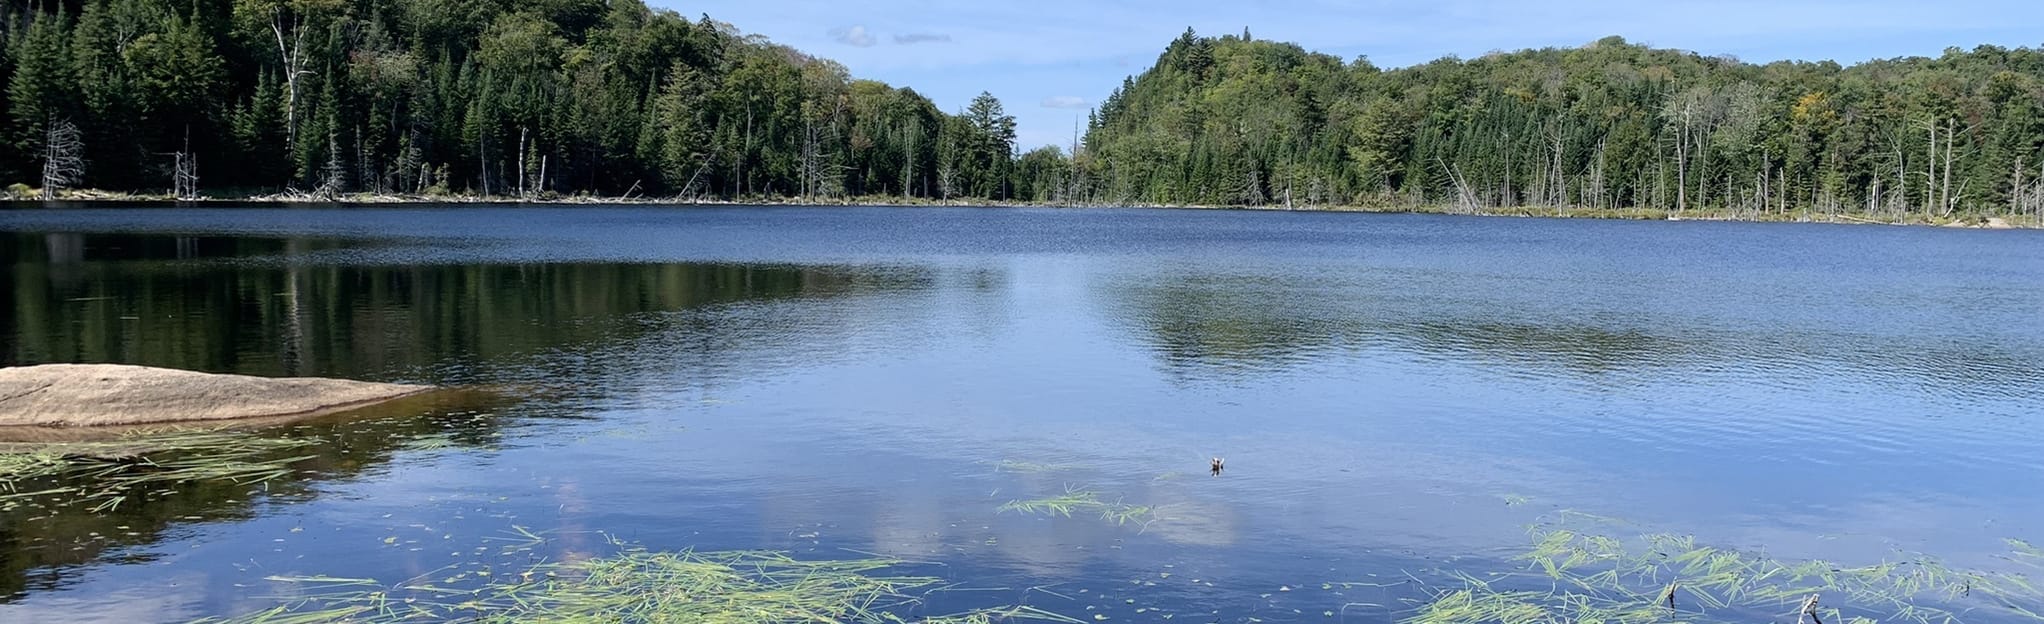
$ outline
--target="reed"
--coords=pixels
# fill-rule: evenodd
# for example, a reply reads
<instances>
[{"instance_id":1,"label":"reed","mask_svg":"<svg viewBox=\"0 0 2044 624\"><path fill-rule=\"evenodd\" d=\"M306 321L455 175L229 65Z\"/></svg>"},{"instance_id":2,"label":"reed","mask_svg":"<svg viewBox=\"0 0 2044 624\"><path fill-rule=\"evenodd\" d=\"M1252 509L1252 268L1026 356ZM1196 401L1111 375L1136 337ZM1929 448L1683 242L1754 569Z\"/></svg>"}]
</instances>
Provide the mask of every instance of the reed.
<instances>
[{"instance_id":1,"label":"reed","mask_svg":"<svg viewBox=\"0 0 2044 624\"><path fill-rule=\"evenodd\" d=\"M0 509L19 503L28 497L67 494L92 505L94 511L106 511L137 495L144 495L168 485L202 481L225 481L240 484L261 483L291 475L295 464L315 457L308 454L291 454L321 442L311 437L271 437L214 429L170 429L138 431L107 440L0 444Z\"/></svg>"},{"instance_id":2,"label":"reed","mask_svg":"<svg viewBox=\"0 0 2044 624\"><path fill-rule=\"evenodd\" d=\"M1898 559L1854 567L1814 560L1790 562L1755 553L1698 544L1692 536L1652 534L1621 538L1575 527L1566 514L1561 522L1532 526L1530 550L1515 558L1523 567L1518 571L1494 574L1484 579L1458 573L1451 575L1460 585L1436 590L1405 620L1406 624L1607 622L1611 623L1776 621L1790 617L1829 624L1913 623L1918 624L1958 624L1971 621L2044 621L2044 595L2026 575L2009 572L1953 569L1928 556L1901 554ZM2024 542L2010 540L2010 562L2044 570L2044 553Z\"/></svg>"},{"instance_id":3,"label":"reed","mask_svg":"<svg viewBox=\"0 0 2044 624\"><path fill-rule=\"evenodd\" d=\"M196 620L194 624L322 624L340 622L379 624L450 621L571 624L612 622L739 624L779 624L834 622L852 624L974 624L1025 621L1077 624L1081 621L1032 607L1016 606L913 618L903 615L921 604L922 599L910 592L937 587L939 578L886 574L904 563L896 559L802 560L776 551L666 552L630 549L609 557L539 565L516 576L501 576L480 588L460 590L419 583L385 587L371 580L318 577L272 577L272 581L294 585L306 597L262 611L229 618Z\"/></svg>"},{"instance_id":4,"label":"reed","mask_svg":"<svg viewBox=\"0 0 2044 624\"><path fill-rule=\"evenodd\" d=\"M1133 523L1146 525L1152 517L1154 509L1148 506L1131 505L1120 501L1105 501L1097 492L1068 486L1063 494L1047 498L1014 500L997 507L996 513L1015 513L1070 517L1076 512L1095 513L1103 520L1120 525Z\"/></svg>"}]
</instances>

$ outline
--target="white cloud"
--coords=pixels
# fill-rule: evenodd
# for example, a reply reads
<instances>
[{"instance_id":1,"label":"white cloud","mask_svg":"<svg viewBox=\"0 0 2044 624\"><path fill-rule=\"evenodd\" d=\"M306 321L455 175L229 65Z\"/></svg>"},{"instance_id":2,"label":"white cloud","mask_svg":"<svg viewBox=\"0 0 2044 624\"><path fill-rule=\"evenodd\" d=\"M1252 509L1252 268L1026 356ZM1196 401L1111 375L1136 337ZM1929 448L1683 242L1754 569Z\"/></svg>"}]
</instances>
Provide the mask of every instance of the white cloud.
<instances>
[{"instance_id":1,"label":"white cloud","mask_svg":"<svg viewBox=\"0 0 2044 624\"><path fill-rule=\"evenodd\" d=\"M1065 109L1082 109L1088 107L1088 101L1084 98L1076 96L1052 96L1044 99L1041 103L1044 108Z\"/></svg>"},{"instance_id":2,"label":"white cloud","mask_svg":"<svg viewBox=\"0 0 2044 624\"><path fill-rule=\"evenodd\" d=\"M911 45L925 43L947 43L953 41L950 35L936 33L910 33L892 36L894 43L901 45Z\"/></svg>"},{"instance_id":3,"label":"white cloud","mask_svg":"<svg viewBox=\"0 0 2044 624\"><path fill-rule=\"evenodd\" d=\"M839 43L863 48L870 47L876 44L876 38L862 25L854 25L849 27L832 29L828 34Z\"/></svg>"}]
</instances>

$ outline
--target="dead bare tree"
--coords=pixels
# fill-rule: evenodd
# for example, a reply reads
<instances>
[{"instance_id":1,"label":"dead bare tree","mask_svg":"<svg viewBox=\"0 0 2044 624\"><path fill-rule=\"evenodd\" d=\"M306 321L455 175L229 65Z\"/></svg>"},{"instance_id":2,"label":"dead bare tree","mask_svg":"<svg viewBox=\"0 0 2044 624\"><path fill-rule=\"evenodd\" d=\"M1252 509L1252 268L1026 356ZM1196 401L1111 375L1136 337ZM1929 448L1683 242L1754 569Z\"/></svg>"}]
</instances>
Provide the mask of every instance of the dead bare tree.
<instances>
[{"instance_id":1,"label":"dead bare tree","mask_svg":"<svg viewBox=\"0 0 2044 624\"><path fill-rule=\"evenodd\" d=\"M344 187L346 171L342 159L337 136L329 133L329 155L325 164L321 181L316 191L317 195L329 201L336 199Z\"/></svg>"},{"instance_id":2,"label":"dead bare tree","mask_svg":"<svg viewBox=\"0 0 2044 624\"><path fill-rule=\"evenodd\" d=\"M1597 209L1602 209L1608 207L1605 175L1607 147L1605 139L1600 139L1595 149L1593 165L1588 177L1587 186L1583 191L1584 195L1588 196L1590 207Z\"/></svg>"},{"instance_id":3,"label":"dead bare tree","mask_svg":"<svg viewBox=\"0 0 2044 624\"><path fill-rule=\"evenodd\" d=\"M1457 208L1461 211L1467 213L1476 213L1483 206L1459 169L1449 164L1437 156L1436 161L1449 177L1457 193Z\"/></svg>"},{"instance_id":4,"label":"dead bare tree","mask_svg":"<svg viewBox=\"0 0 2044 624\"><path fill-rule=\"evenodd\" d=\"M517 163L518 173L518 195L520 199L528 199L528 184L529 172L527 168L528 138L528 129L521 125L519 135Z\"/></svg>"},{"instance_id":5,"label":"dead bare tree","mask_svg":"<svg viewBox=\"0 0 2044 624\"><path fill-rule=\"evenodd\" d=\"M956 189L958 174L958 169L954 163L948 162L947 158L938 165L937 175L941 201L947 203Z\"/></svg>"},{"instance_id":6,"label":"dead bare tree","mask_svg":"<svg viewBox=\"0 0 2044 624\"><path fill-rule=\"evenodd\" d=\"M916 179L915 175L917 139L921 136L922 130L920 123L911 121L901 129L901 143L903 147L903 166L901 174L901 194L905 197L913 196L915 192L913 186Z\"/></svg>"},{"instance_id":7,"label":"dead bare tree","mask_svg":"<svg viewBox=\"0 0 2044 624\"><path fill-rule=\"evenodd\" d=\"M1953 150L1953 145L1956 141L1955 136L1955 121L1948 118L1946 122L1946 130L1945 151L1943 160L1940 204L1943 215L1949 217L1955 207L1952 186L1951 174L1954 159Z\"/></svg>"},{"instance_id":8,"label":"dead bare tree","mask_svg":"<svg viewBox=\"0 0 2044 624\"><path fill-rule=\"evenodd\" d=\"M44 147L44 165L42 179L41 199L46 200L54 199L56 191L68 188L82 180L84 163L82 156L83 145L81 134L77 127L69 121L52 116L47 125Z\"/></svg>"},{"instance_id":9,"label":"dead bare tree","mask_svg":"<svg viewBox=\"0 0 2044 624\"><path fill-rule=\"evenodd\" d=\"M298 118L297 107L300 97L301 78L313 74L304 67L305 53L305 34L310 29L306 24L305 7L295 7L283 2L275 2L268 7L270 26L283 72L286 93L284 103L285 113L286 149L297 146Z\"/></svg>"},{"instance_id":10,"label":"dead bare tree","mask_svg":"<svg viewBox=\"0 0 2044 624\"><path fill-rule=\"evenodd\" d=\"M1247 173L1243 184L1237 194L1238 199L1248 206L1261 206L1268 202L1263 190L1260 172L1252 167Z\"/></svg>"},{"instance_id":11,"label":"dead bare tree","mask_svg":"<svg viewBox=\"0 0 2044 624\"><path fill-rule=\"evenodd\" d=\"M1684 94L1678 102L1671 105L1664 115L1678 121L1678 133L1675 138L1676 188L1676 210L1678 214L1686 211L1688 204L1688 178L1692 140L1695 133L1695 124L1698 104L1695 97Z\"/></svg>"},{"instance_id":12,"label":"dead bare tree","mask_svg":"<svg viewBox=\"0 0 2044 624\"><path fill-rule=\"evenodd\" d=\"M1551 125L1543 130L1544 142L1549 149L1549 157L1542 175L1542 201L1559 212L1567 205L1567 190L1566 173L1564 167L1565 137L1558 125Z\"/></svg>"},{"instance_id":13,"label":"dead bare tree","mask_svg":"<svg viewBox=\"0 0 2044 624\"><path fill-rule=\"evenodd\" d=\"M191 153L189 128L187 128L182 149L174 154L173 187L173 195L180 200L196 199L198 195L197 187L198 181L196 154Z\"/></svg>"},{"instance_id":14,"label":"dead bare tree","mask_svg":"<svg viewBox=\"0 0 2044 624\"><path fill-rule=\"evenodd\" d=\"M1937 204L1937 194L1938 180L1936 171L1938 160L1938 128L1934 120L1923 124L1928 133L1929 139L1928 149L1929 153L1924 174L1926 182L1924 190L1923 209L1925 219L1930 219L1933 209Z\"/></svg>"},{"instance_id":15,"label":"dead bare tree","mask_svg":"<svg viewBox=\"0 0 2044 624\"><path fill-rule=\"evenodd\" d=\"M827 174L827 163L834 155L825 150L824 128L819 128L815 119L807 119L805 122L801 155L802 197L812 200L818 196L824 185L823 181Z\"/></svg>"}]
</instances>

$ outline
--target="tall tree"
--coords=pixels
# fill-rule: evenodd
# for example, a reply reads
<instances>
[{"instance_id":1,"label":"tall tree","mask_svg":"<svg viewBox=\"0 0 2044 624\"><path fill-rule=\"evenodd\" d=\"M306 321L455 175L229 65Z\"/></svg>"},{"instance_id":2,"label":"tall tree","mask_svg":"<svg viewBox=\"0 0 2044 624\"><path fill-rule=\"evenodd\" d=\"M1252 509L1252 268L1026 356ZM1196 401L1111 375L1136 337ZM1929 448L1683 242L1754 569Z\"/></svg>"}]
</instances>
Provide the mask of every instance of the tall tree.
<instances>
[{"instance_id":1,"label":"tall tree","mask_svg":"<svg viewBox=\"0 0 2044 624\"><path fill-rule=\"evenodd\" d=\"M970 103L965 114L965 120L969 133L965 139L966 158L963 173L966 177L970 195L992 199L1010 199L1007 175L1013 159L1016 130L1015 118L1006 114L1000 101L988 92L983 92Z\"/></svg>"}]
</instances>

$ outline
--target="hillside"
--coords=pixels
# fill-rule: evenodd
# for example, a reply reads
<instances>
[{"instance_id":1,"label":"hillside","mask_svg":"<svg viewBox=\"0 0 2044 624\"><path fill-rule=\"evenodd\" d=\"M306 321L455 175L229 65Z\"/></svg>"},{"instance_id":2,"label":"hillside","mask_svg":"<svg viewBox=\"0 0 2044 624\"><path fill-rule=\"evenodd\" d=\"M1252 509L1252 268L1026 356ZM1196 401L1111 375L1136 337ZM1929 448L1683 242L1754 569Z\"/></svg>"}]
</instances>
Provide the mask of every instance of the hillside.
<instances>
[{"instance_id":1,"label":"hillside","mask_svg":"<svg viewBox=\"0 0 2044 624\"><path fill-rule=\"evenodd\" d=\"M1486 212L1513 208L1706 210L1730 216L1762 217L1808 211L1896 218L1948 218L1954 215L2037 215L2044 205L2044 52L1986 46L1929 58L1882 60L1846 67L1830 62L1779 62L1759 65L1682 51L1648 48L1613 36L1578 48L1528 50L1386 70L1247 36L1200 37L1190 31L1169 45L1153 67L1124 83L1095 113L1080 162L1090 190L1102 202L1439 206Z\"/></svg>"},{"instance_id":2,"label":"hillside","mask_svg":"<svg viewBox=\"0 0 2044 624\"><path fill-rule=\"evenodd\" d=\"M36 0L0 6L0 111L0 184L198 194L215 192L436 193L531 197L578 193L731 198L869 195L1007 198L1013 122L990 95L959 115L946 114L913 90L851 78L845 68L703 17L693 21L628 0Z\"/></svg>"}]
</instances>

